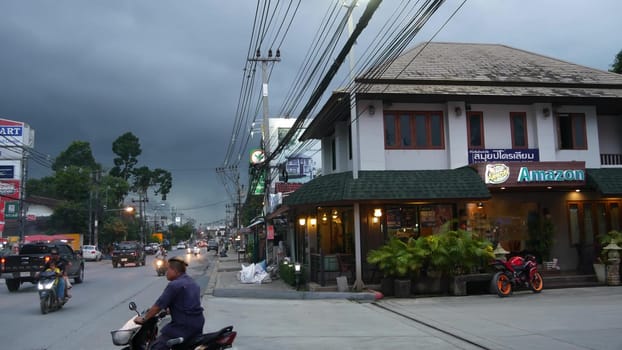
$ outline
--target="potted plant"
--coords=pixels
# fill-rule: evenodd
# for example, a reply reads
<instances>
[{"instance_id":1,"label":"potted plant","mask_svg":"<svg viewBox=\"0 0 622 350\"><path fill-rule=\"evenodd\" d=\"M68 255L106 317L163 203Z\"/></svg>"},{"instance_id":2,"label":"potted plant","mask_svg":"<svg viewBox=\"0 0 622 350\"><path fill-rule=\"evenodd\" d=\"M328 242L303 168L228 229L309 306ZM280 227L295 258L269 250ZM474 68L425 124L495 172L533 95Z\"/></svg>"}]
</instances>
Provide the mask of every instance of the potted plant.
<instances>
[{"instance_id":1,"label":"potted plant","mask_svg":"<svg viewBox=\"0 0 622 350\"><path fill-rule=\"evenodd\" d=\"M447 292L452 278L458 275L464 275L479 272L481 268L485 267L490 260L494 258L492 244L488 241L473 235L473 233L462 230L456 231L448 231L435 235L424 237L420 237L421 243L421 248L426 250L426 268L428 277L435 277L438 287L434 292Z\"/></svg>"},{"instance_id":2,"label":"potted plant","mask_svg":"<svg viewBox=\"0 0 622 350\"><path fill-rule=\"evenodd\" d=\"M414 252L416 247L412 238L405 242L397 238L391 238L386 244L368 253L367 261L372 264L376 264L383 275L381 283L382 293L388 296L393 295L400 297L405 297L410 295L411 282L410 275L415 271L419 269L421 265L418 261L417 256Z\"/></svg>"}]
</instances>

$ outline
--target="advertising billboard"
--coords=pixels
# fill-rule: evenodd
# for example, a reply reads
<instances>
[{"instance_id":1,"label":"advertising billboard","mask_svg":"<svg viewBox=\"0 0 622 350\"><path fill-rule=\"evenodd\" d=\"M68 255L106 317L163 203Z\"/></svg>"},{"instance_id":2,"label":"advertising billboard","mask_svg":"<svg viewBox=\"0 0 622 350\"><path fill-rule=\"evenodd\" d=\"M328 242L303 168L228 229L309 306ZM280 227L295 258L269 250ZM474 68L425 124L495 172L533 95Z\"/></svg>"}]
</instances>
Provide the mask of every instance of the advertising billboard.
<instances>
[{"instance_id":1,"label":"advertising billboard","mask_svg":"<svg viewBox=\"0 0 622 350\"><path fill-rule=\"evenodd\" d=\"M0 119L0 159L7 160L18 160L22 159L23 151L24 147L34 147L34 131L26 124L22 122L5 119Z\"/></svg>"}]
</instances>

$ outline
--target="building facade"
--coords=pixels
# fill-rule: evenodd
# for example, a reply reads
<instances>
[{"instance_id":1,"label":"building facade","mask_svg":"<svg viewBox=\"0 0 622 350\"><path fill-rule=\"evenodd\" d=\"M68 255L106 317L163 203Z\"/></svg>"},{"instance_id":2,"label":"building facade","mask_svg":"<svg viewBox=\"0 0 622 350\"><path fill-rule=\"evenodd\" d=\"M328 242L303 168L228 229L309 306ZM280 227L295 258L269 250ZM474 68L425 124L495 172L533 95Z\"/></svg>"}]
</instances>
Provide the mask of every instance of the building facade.
<instances>
[{"instance_id":1,"label":"building facade","mask_svg":"<svg viewBox=\"0 0 622 350\"><path fill-rule=\"evenodd\" d=\"M307 265L311 281L319 281L327 272L344 273L340 262L345 257L351 261L348 273L357 288L372 282L374 272L365 263L367 252L384 243L389 236L415 237L458 228L478 233L514 253L537 250L543 259L557 258L562 269L591 273L591 264L598 251L597 235L622 226L622 76L566 62L502 45L447 43L431 43L414 47L393 61L381 65L358 77L353 91L336 91L330 98L302 136L302 140L321 139L323 176L309 182L285 199L292 220L297 220L295 258ZM350 115L350 100L356 98L356 116Z\"/></svg>"}]
</instances>

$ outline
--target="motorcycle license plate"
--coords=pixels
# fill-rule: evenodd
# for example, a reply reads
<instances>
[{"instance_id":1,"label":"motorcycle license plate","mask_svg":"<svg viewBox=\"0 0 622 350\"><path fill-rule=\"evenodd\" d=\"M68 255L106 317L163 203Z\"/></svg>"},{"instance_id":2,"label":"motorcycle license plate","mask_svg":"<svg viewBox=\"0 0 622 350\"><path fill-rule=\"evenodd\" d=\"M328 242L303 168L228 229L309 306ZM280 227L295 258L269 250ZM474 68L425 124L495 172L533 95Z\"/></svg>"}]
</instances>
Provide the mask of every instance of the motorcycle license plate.
<instances>
[{"instance_id":1,"label":"motorcycle license plate","mask_svg":"<svg viewBox=\"0 0 622 350\"><path fill-rule=\"evenodd\" d=\"M127 258L121 258L122 263L123 262L126 262L127 260Z\"/></svg>"},{"instance_id":2,"label":"motorcycle license plate","mask_svg":"<svg viewBox=\"0 0 622 350\"><path fill-rule=\"evenodd\" d=\"M20 272L20 277L30 277L30 272Z\"/></svg>"}]
</instances>

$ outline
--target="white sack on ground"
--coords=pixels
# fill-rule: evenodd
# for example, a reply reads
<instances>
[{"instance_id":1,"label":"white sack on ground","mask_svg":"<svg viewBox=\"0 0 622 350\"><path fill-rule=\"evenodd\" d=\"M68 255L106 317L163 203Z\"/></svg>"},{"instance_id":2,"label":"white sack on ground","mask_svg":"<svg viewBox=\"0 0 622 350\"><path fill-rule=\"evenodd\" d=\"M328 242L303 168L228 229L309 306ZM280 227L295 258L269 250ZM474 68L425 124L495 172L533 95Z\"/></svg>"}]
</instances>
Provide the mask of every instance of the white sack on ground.
<instances>
[{"instance_id":1,"label":"white sack on ground","mask_svg":"<svg viewBox=\"0 0 622 350\"><path fill-rule=\"evenodd\" d=\"M238 279L242 283L254 283L258 284L271 282L271 280L268 273L261 268L262 267L253 263L246 266L242 265L242 270L238 272Z\"/></svg>"}]
</instances>

